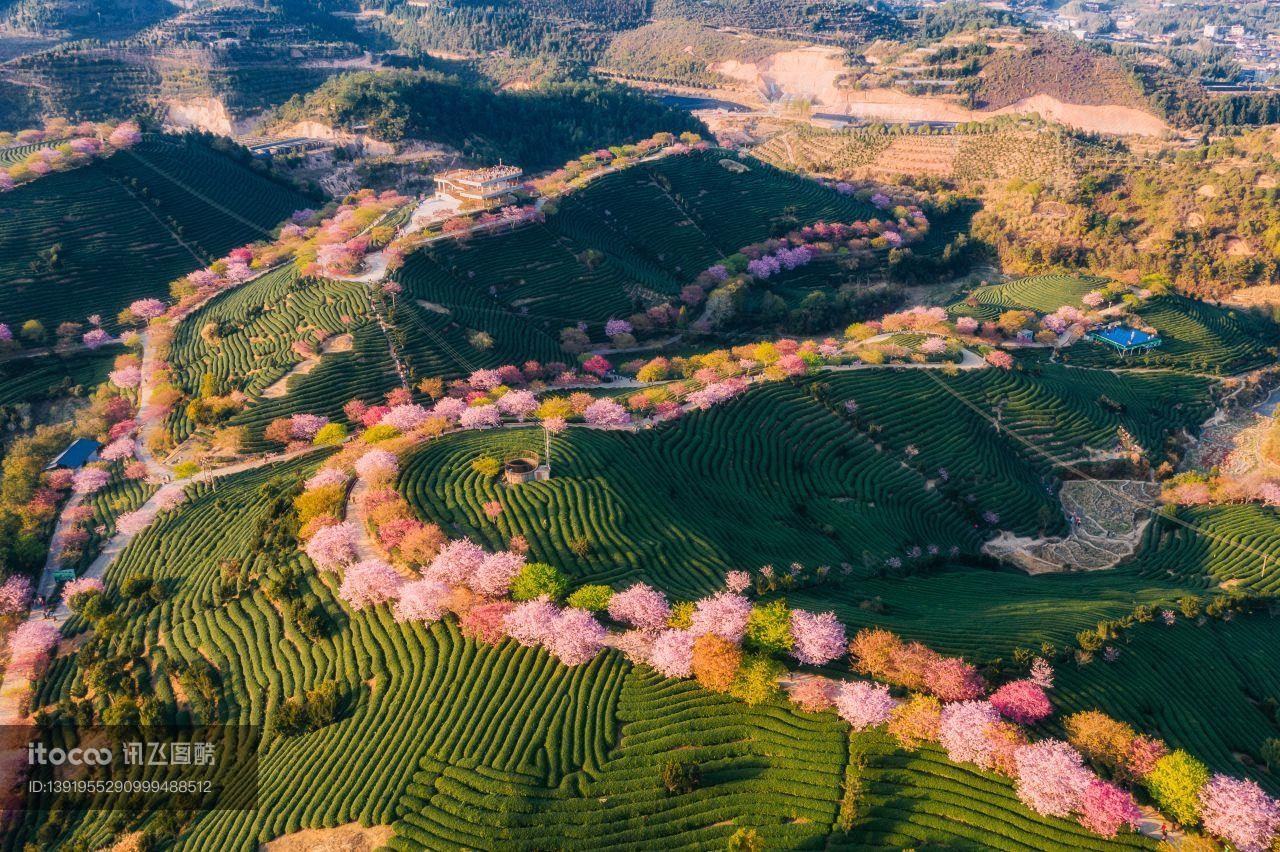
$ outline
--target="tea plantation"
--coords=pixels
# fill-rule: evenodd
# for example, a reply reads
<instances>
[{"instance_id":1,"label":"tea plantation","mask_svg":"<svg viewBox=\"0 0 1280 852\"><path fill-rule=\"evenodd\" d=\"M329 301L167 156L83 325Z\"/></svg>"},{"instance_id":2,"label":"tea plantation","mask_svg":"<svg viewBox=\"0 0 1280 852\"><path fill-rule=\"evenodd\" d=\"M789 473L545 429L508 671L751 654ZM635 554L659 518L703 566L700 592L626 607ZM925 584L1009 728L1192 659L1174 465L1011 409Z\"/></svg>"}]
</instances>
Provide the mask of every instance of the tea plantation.
<instances>
[{"instance_id":1,"label":"tea plantation","mask_svg":"<svg viewBox=\"0 0 1280 852\"><path fill-rule=\"evenodd\" d=\"M111 328L118 312L136 298L167 295L168 282L225 254L229 249L264 236L294 210L310 205L306 197L253 171L196 139L148 136L132 150L65 172L51 174L0 196L0 320L16 327L28 319L39 319L51 333L59 321L83 321L89 314L100 314Z\"/></svg>"}]
</instances>

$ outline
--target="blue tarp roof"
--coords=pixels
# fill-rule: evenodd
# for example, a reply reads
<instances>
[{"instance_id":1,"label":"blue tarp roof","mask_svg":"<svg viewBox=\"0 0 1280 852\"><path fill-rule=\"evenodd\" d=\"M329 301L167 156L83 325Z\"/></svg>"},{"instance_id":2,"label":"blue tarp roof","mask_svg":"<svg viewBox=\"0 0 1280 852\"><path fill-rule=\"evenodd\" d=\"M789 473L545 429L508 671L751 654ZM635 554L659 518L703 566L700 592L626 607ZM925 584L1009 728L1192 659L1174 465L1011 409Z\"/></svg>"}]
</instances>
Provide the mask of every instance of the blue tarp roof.
<instances>
[{"instance_id":1,"label":"blue tarp roof","mask_svg":"<svg viewBox=\"0 0 1280 852\"><path fill-rule=\"evenodd\" d=\"M59 467L70 468L77 468L85 464L99 450L101 445L98 441L86 438L80 438L73 441L54 461L50 463L49 468Z\"/></svg>"},{"instance_id":2,"label":"blue tarp roof","mask_svg":"<svg viewBox=\"0 0 1280 852\"><path fill-rule=\"evenodd\" d=\"M1127 349L1149 345L1158 345L1159 337L1141 330L1125 326L1117 326L1094 332L1093 336L1123 349Z\"/></svg>"}]
</instances>

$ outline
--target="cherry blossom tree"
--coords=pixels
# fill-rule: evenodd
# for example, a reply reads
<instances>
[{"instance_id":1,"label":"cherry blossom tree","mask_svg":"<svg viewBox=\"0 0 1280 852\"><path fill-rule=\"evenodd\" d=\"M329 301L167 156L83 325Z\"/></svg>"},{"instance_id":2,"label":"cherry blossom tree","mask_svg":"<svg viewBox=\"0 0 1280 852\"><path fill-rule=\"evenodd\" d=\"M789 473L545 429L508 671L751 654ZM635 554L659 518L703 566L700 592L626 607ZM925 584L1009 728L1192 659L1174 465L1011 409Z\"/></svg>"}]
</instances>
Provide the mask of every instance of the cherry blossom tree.
<instances>
[{"instance_id":1,"label":"cherry blossom tree","mask_svg":"<svg viewBox=\"0 0 1280 852\"><path fill-rule=\"evenodd\" d=\"M665 677L674 678L687 678L692 675L693 647L697 637L692 631L686 630L668 629L659 633L653 642L648 661L650 666Z\"/></svg>"},{"instance_id":2,"label":"cherry blossom tree","mask_svg":"<svg viewBox=\"0 0 1280 852\"><path fill-rule=\"evenodd\" d=\"M1088 783L1081 794L1078 806L1080 824L1088 830L1105 837L1114 837L1121 828L1136 829L1141 819L1141 813L1129 792L1114 784L1095 778Z\"/></svg>"},{"instance_id":3,"label":"cherry blossom tree","mask_svg":"<svg viewBox=\"0 0 1280 852\"><path fill-rule=\"evenodd\" d=\"M14 574L5 579L0 585L0 616L15 614L24 610L31 596L32 588L30 579L23 575Z\"/></svg>"},{"instance_id":4,"label":"cherry blossom tree","mask_svg":"<svg viewBox=\"0 0 1280 852\"><path fill-rule=\"evenodd\" d=\"M950 759L956 762L968 762L987 769L992 768L993 748L989 735L990 728L1000 720L999 712L987 701L970 700L947 704L942 707L940 719L939 738Z\"/></svg>"},{"instance_id":5,"label":"cherry blossom tree","mask_svg":"<svg viewBox=\"0 0 1280 852\"><path fill-rule=\"evenodd\" d=\"M1046 690L1053 688L1054 676L1054 671L1052 666L1048 661L1043 658L1038 657L1033 660L1030 670L1029 680Z\"/></svg>"},{"instance_id":6,"label":"cherry blossom tree","mask_svg":"<svg viewBox=\"0 0 1280 852\"><path fill-rule=\"evenodd\" d=\"M155 496L155 503L159 510L171 510L184 503L187 499L187 495L184 489L178 486L170 485L160 490Z\"/></svg>"},{"instance_id":7,"label":"cherry blossom tree","mask_svg":"<svg viewBox=\"0 0 1280 852\"><path fill-rule=\"evenodd\" d=\"M1010 354L1002 350L996 349L992 349L986 354L985 359L989 364L1000 369L1008 370L1012 369L1014 361Z\"/></svg>"},{"instance_id":8,"label":"cherry blossom tree","mask_svg":"<svg viewBox=\"0 0 1280 852\"><path fill-rule=\"evenodd\" d=\"M1015 755L1017 773L1015 786L1018 797L1031 809L1044 816L1064 817L1080 807L1083 794L1095 777L1085 768L1080 753L1062 740L1046 738L1018 749Z\"/></svg>"},{"instance_id":9,"label":"cherry blossom tree","mask_svg":"<svg viewBox=\"0 0 1280 852\"><path fill-rule=\"evenodd\" d=\"M582 364L582 369L587 372L598 377L602 377L609 372L612 366L607 359L600 355L594 355Z\"/></svg>"},{"instance_id":10,"label":"cherry blossom tree","mask_svg":"<svg viewBox=\"0 0 1280 852\"><path fill-rule=\"evenodd\" d=\"M731 570L725 574L725 581L726 589L733 593L741 593L751 588L752 583L750 574L746 571L738 570Z\"/></svg>"},{"instance_id":11,"label":"cherry blossom tree","mask_svg":"<svg viewBox=\"0 0 1280 852\"><path fill-rule=\"evenodd\" d=\"M488 555L485 550L468 539L464 538L451 541L441 548L424 572L424 576L452 585L464 584L479 568Z\"/></svg>"},{"instance_id":12,"label":"cherry blossom tree","mask_svg":"<svg viewBox=\"0 0 1280 852\"><path fill-rule=\"evenodd\" d=\"M658 629L664 626L670 616L670 606L665 594L644 583L636 583L626 589L613 595L610 599L608 610L610 618L641 629Z\"/></svg>"},{"instance_id":13,"label":"cherry blossom tree","mask_svg":"<svg viewBox=\"0 0 1280 852\"><path fill-rule=\"evenodd\" d=\"M536 599L516 604L503 619L503 626L506 634L525 647L535 647L541 645L552 637L560 616L560 611L545 595Z\"/></svg>"},{"instance_id":14,"label":"cherry blossom tree","mask_svg":"<svg viewBox=\"0 0 1280 852\"><path fill-rule=\"evenodd\" d=\"M833 698L835 709L840 718L849 723L856 732L887 723L893 711L899 702L891 696L887 686L877 685L862 681L848 681L841 684L834 694Z\"/></svg>"},{"instance_id":15,"label":"cherry blossom tree","mask_svg":"<svg viewBox=\"0 0 1280 852\"><path fill-rule=\"evenodd\" d=\"M443 397L432 406L432 415L443 418L448 422L458 422L462 415L469 410L465 401L454 397Z\"/></svg>"},{"instance_id":16,"label":"cherry blossom tree","mask_svg":"<svg viewBox=\"0 0 1280 852\"><path fill-rule=\"evenodd\" d=\"M136 448L134 440L129 437L120 437L110 443L100 451L99 456L102 459L108 461L119 461L133 456L135 452Z\"/></svg>"},{"instance_id":17,"label":"cherry blossom tree","mask_svg":"<svg viewBox=\"0 0 1280 852\"><path fill-rule=\"evenodd\" d=\"M479 594L491 597L496 597L506 594L512 582L525 566L526 560L523 555L509 551L500 551L485 556L467 581L470 588Z\"/></svg>"},{"instance_id":18,"label":"cherry blossom tree","mask_svg":"<svg viewBox=\"0 0 1280 852\"><path fill-rule=\"evenodd\" d=\"M85 333L82 337L82 341L85 346L91 350L96 349L111 342L112 339L110 334L101 328L95 328Z\"/></svg>"},{"instance_id":19,"label":"cherry blossom tree","mask_svg":"<svg viewBox=\"0 0 1280 852\"><path fill-rule=\"evenodd\" d=\"M622 406L611 399L601 398L589 404L583 412L583 419L589 424L595 426L624 426L629 424L631 420L630 416Z\"/></svg>"},{"instance_id":20,"label":"cherry blossom tree","mask_svg":"<svg viewBox=\"0 0 1280 852\"><path fill-rule=\"evenodd\" d=\"M293 439L311 441L322 428L328 424L328 418L318 415L303 413L298 413L291 416L290 421L290 433Z\"/></svg>"},{"instance_id":21,"label":"cherry blossom tree","mask_svg":"<svg viewBox=\"0 0 1280 852\"><path fill-rule=\"evenodd\" d=\"M526 390L515 390L507 393L498 399L496 404L499 412L507 416L517 417L518 421L523 422L537 411L539 404L533 393Z\"/></svg>"},{"instance_id":22,"label":"cherry blossom tree","mask_svg":"<svg viewBox=\"0 0 1280 852\"><path fill-rule=\"evenodd\" d=\"M34 678L48 657L57 647L61 638L61 632L56 622L40 619L25 621L16 628L9 638L10 658L9 668L18 675L29 679Z\"/></svg>"},{"instance_id":23,"label":"cherry blossom tree","mask_svg":"<svg viewBox=\"0 0 1280 852\"><path fill-rule=\"evenodd\" d=\"M817 614L794 608L791 612L790 634L794 642L792 653L799 662L808 665L823 665L841 656L845 651L847 641L845 627L831 611Z\"/></svg>"},{"instance_id":24,"label":"cherry blossom tree","mask_svg":"<svg viewBox=\"0 0 1280 852\"><path fill-rule=\"evenodd\" d=\"M351 565L345 569L343 579L338 591L338 596L347 602L353 609L358 610L395 600L405 582L403 577L391 566L383 560L369 559Z\"/></svg>"},{"instance_id":25,"label":"cherry blossom tree","mask_svg":"<svg viewBox=\"0 0 1280 852\"><path fill-rule=\"evenodd\" d=\"M341 470L336 468L321 468L304 482L304 488L308 491L345 485L350 478Z\"/></svg>"},{"instance_id":26,"label":"cherry blossom tree","mask_svg":"<svg viewBox=\"0 0 1280 852\"><path fill-rule=\"evenodd\" d=\"M695 637L710 633L718 636L734 644L740 644L744 637L751 610L750 601L742 595L729 592L721 592L697 601L692 617L690 631Z\"/></svg>"},{"instance_id":27,"label":"cherry blossom tree","mask_svg":"<svg viewBox=\"0 0 1280 852\"><path fill-rule=\"evenodd\" d=\"M504 617L515 607L511 601L501 600L474 606L464 612L458 620L462 635L490 645L498 645L504 640L506 635L503 625Z\"/></svg>"},{"instance_id":28,"label":"cherry blossom tree","mask_svg":"<svg viewBox=\"0 0 1280 852\"><path fill-rule=\"evenodd\" d=\"M415 404L402 404L394 406L381 418L380 423L394 428L403 433L411 432L421 426L431 418L431 414L425 407Z\"/></svg>"},{"instance_id":29,"label":"cherry blossom tree","mask_svg":"<svg viewBox=\"0 0 1280 852\"><path fill-rule=\"evenodd\" d=\"M935 657L926 664L923 674L925 688L944 701L962 701L974 699L984 692L984 682L974 666L958 658Z\"/></svg>"},{"instance_id":30,"label":"cherry blossom tree","mask_svg":"<svg viewBox=\"0 0 1280 852\"><path fill-rule=\"evenodd\" d=\"M804 711L814 713L825 711L834 707L835 682L827 678L819 677L807 677L796 682L788 689L788 696L790 701Z\"/></svg>"},{"instance_id":31,"label":"cherry blossom tree","mask_svg":"<svg viewBox=\"0 0 1280 852\"><path fill-rule=\"evenodd\" d=\"M459 425L465 429L487 429L496 428L501 425L501 415L496 405L480 405L468 407L462 411L459 420Z\"/></svg>"},{"instance_id":32,"label":"cherry blossom tree","mask_svg":"<svg viewBox=\"0 0 1280 852\"><path fill-rule=\"evenodd\" d=\"M373 482L384 482L389 480L398 473L399 464L397 456L391 451L375 449L367 452L356 461L355 466L356 473L363 479Z\"/></svg>"},{"instance_id":33,"label":"cherry blossom tree","mask_svg":"<svg viewBox=\"0 0 1280 852\"><path fill-rule=\"evenodd\" d=\"M142 321L148 321L162 316L166 310L164 302L155 298L144 298L132 302L127 311Z\"/></svg>"},{"instance_id":34,"label":"cherry blossom tree","mask_svg":"<svg viewBox=\"0 0 1280 852\"><path fill-rule=\"evenodd\" d=\"M1214 774L1199 791L1200 813L1204 827L1210 833L1230 843L1240 852L1263 852L1272 848L1272 842L1280 826L1280 803L1268 795L1254 781L1235 779L1223 774Z\"/></svg>"},{"instance_id":35,"label":"cherry blossom tree","mask_svg":"<svg viewBox=\"0 0 1280 852\"><path fill-rule=\"evenodd\" d=\"M605 335L611 338L621 334L630 334L634 331L632 323L623 319L611 319L606 322L604 329Z\"/></svg>"},{"instance_id":36,"label":"cherry blossom tree","mask_svg":"<svg viewBox=\"0 0 1280 852\"><path fill-rule=\"evenodd\" d=\"M137 124L133 122L122 122L112 131L107 140L112 147L119 149L124 149L132 147L142 140L141 133Z\"/></svg>"},{"instance_id":37,"label":"cherry blossom tree","mask_svg":"<svg viewBox=\"0 0 1280 852\"><path fill-rule=\"evenodd\" d=\"M345 522L324 527L316 531L305 547L305 552L320 570L335 571L340 567L354 562L357 557L355 545L359 532L352 522Z\"/></svg>"},{"instance_id":38,"label":"cherry blossom tree","mask_svg":"<svg viewBox=\"0 0 1280 852\"><path fill-rule=\"evenodd\" d=\"M416 621L431 623L442 618L446 610L445 605L450 593L450 588L444 583L430 579L421 579L416 581L408 582L400 587L398 597L393 610L396 622Z\"/></svg>"},{"instance_id":39,"label":"cherry blossom tree","mask_svg":"<svg viewBox=\"0 0 1280 852\"><path fill-rule=\"evenodd\" d=\"M137 535L149 526L153 518L150 514L142 510L124 513L115 518L115 527L117 532L129 536Z\"/></svg>"},{"instance_id":40,"label":"cherry blossom tree","mask_svg":"<svg viewBox=\"0 0 1280 852\"><path fill-rule=\"evenodd\" d=\"M72 489L75 493L83 495L92 494L100 490L108 484L111 478L108 472L100 468L83 468L74 474L72 482Z\"/></svg>"},{"instance_id":41,"label":"cherry blossom tree","mask_svg":"<svg viewBox=\"0 0 1280 852\"><path fill-rule=\"evenodd\" d=\"M604 628L591 613L581 609L570 607L560 613L545 641L546 648L562 663L569 666L576 666L588 662L596 657L603 647L607 633Z\"/></svg>"},{"instance_id":42,"label":"cherry blossom tree","mask_svg":"<svg viewBox=\"0 0 1280 852\"><path fill-rule=\"evenodd\" d=\"M90 577L80 577L65 583L62 587L61 592L63 600L67 601L70 606L78 596L88 594L101 593L105 591L105 585L101 579Z\"/></svg>"},{"instance_id":43,"label":"cherry blossom tree","mask_svg":"<svg viewBox=\"0 0 1280 852\"><path fill-rule=\"evenodd\" d=\"M1029 679L1012 681L997 689L990 697L991 704L1005 717L1019 724L1031 725L1045 718L1052 713L1052 707L1043 688Z\"/></svg>"},{"instance_id":44,"label":"cherry blossom tree","mask_svg":"<svg viewBox=\"0 0 1280 852\"><path fill-rule=\"evenodd\" d=\"M108 377L112 385L121 389L130 389L138 387L141 382L141 372L139 366L129 366L119 369L110 371Z\"/></svg>"}]
</instances>

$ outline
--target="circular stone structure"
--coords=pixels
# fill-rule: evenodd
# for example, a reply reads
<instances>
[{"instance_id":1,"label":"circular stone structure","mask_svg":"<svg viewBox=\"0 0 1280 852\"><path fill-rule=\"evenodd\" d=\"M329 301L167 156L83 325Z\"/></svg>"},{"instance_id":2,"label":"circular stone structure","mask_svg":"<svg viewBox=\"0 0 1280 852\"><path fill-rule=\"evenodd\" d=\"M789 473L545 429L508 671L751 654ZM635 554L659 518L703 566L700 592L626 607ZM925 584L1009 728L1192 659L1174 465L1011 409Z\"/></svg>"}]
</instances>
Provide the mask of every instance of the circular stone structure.
<instances>
[{"instance_id":1,"label":"circular stone structure","mask_svg":"<svg viewBox=\"0 0 1280 852\"><path fill-rule=\"evenodd\" d=\"M504 462L504 477L507 484L514 485L536 480L539 467L539 457L535 454L507 458Z\"/></svg>"}]
</instances>

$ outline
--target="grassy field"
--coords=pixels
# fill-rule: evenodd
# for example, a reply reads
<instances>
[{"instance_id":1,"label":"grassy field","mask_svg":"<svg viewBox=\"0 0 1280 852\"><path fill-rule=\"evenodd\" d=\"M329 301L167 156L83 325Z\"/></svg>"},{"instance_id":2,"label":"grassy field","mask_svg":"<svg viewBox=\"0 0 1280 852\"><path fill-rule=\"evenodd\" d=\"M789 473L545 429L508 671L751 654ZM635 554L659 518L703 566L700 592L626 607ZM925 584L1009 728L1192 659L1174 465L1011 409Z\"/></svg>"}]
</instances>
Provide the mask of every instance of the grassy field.
<instances>
[{"instance_id":1,"label":"grassy field","mask_svg":"<svg viewBox=\"0 0 1280 852\"><path fill-rule=\"evenodd\" d=\"M166 296L168 282L251 240L262 238L294 209L308 206L308 198L253 172L195 140L175 141L169 137L148 137L134 149L67 172L52 174L3 195L0 204L0 319L15 327L31 317L42 321L51 334L58 321L80 321L96 312L113 325L116 314L133 300L146 296Z\"/></svg>"}]
</instances>

